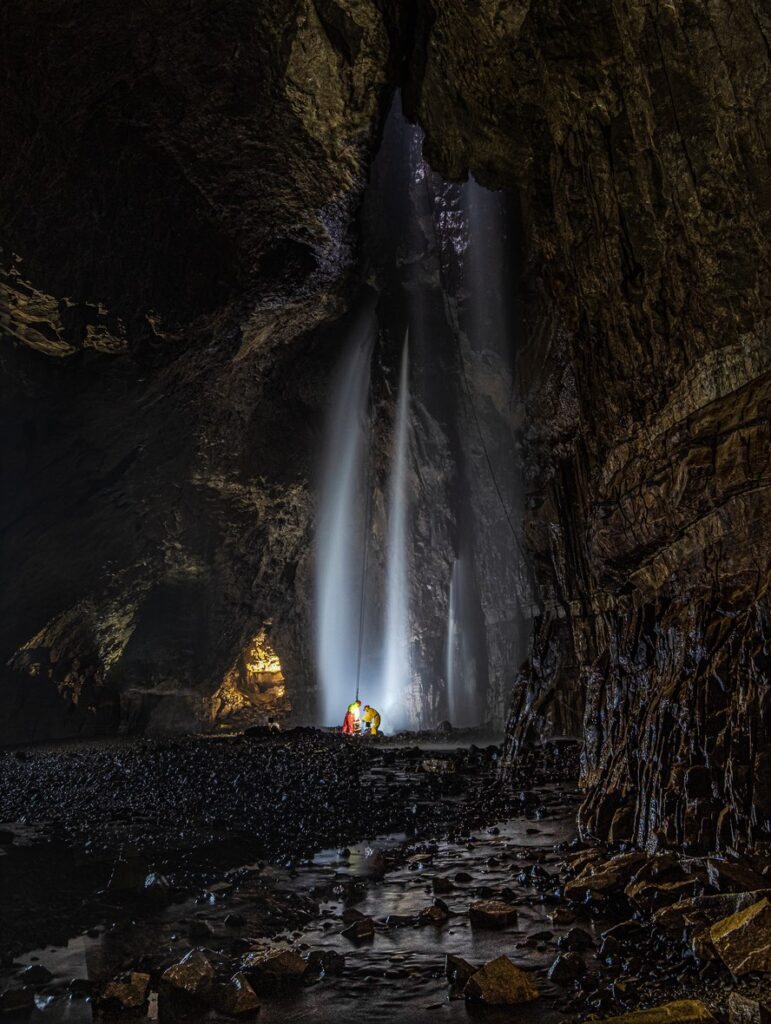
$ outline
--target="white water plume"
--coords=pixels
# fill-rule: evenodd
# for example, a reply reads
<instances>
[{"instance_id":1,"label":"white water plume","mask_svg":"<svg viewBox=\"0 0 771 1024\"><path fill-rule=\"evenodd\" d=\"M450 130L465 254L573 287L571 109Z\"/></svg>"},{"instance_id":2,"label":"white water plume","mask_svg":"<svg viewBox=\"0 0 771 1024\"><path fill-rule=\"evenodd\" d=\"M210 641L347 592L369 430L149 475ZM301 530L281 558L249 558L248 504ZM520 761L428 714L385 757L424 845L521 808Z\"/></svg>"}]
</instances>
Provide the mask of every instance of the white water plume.
<instances>
[{"instance_id":1,"label":"white water plume","mask_svg":"<svg viewBox=\"0 0 771 1024\"><path fill-rule=\"evenodd\" d=\"M352 341L333 386L325 441L316 542L316 659L321 688L321 716L324 725L340 725L347 706L355 697L359 656L365 540L368 479L366 467L370 442L368 407L371 359L375 335L374 313L370 309L360 315L354 327Z\"/></svg>"},{"instance_id":2,"label":"white water plume","mask_svg":"<svg viewBox=\"0 0 771 1024\"><path fill-rule=\"evenodd\" d=\"M402 356L389 492L389 517L387 554L384 670L382 684L382 703L385 722L391 731L412 726L407 699L411 681L408 563L408 476L410 407L409 388L409 345L406 337Z\"/></svg>"}]
</instances>

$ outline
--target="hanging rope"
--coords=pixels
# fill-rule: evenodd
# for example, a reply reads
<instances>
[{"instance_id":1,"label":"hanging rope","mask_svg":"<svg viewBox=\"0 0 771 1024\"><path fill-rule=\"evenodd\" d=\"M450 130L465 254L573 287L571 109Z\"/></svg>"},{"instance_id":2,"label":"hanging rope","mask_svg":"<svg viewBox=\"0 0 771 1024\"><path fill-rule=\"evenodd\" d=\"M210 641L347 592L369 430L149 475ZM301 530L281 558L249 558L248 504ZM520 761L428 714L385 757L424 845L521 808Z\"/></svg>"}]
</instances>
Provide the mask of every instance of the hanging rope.
<instances>
[{"instance_id":1,"label":"hanging rope","mask_svg":"<svg viewBox=\"0 0 771 1024\"><path fill-rule=\"evenodd\" d=\"M363 529L364 534L363 539L362 567L361 580L357 664L356 683L356 700L359 699L365 618L366 594L366 583L368 564L369 541L372 495L372 457L369 447L367 453L366 499ZM370 392L370 411L368 417L370 429L372 425L371 396Z\"/></svg>"}]
</instances>

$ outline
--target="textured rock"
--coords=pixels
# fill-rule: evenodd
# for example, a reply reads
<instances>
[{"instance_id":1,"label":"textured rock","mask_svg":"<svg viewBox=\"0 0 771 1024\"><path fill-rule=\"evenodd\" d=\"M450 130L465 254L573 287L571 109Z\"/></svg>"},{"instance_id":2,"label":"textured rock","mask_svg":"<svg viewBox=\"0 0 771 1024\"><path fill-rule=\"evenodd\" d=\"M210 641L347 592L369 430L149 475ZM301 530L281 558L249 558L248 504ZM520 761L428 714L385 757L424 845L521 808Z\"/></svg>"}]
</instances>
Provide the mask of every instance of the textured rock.
<instances>
[{"instance_id":1,"label":"textured rock","mask_svg":"<svg viewBox=\"0 0 771 1024\"><path fill-rule=\"evenodd\" d=\"M112 980L106 985L101 994L100 1002L105 1004L114 1003L126 1010L137 1010L144 1006L148 999L150 984L150 975L142 972L132 972L124 977Z\"/></svg>"},{"instance_id":2,"label":"textured rock","mask_svg":"<svg viewBox=\"0 0 771 1024\"><path fill-rule=\"evenodd\" d=\"M268 950L249 953L242 960L242 971L252 980L258 982L299 982L307 972L308 964L302 957L290 950Z\"/></svg>"},{"instance_id":3,"label":"textured rock","mask_svg":"<svg viewBox=\"0 0 771 1024\"><path fill-rule=\"evenodd\" d=\"M724 963L734 975L742 975L754 971L771 972L771 903L765 898L751 906L717 922L711 926L709 933L713 946Z\"/></svg>"},{"instance_id":4,"label":"textured rock","mask_svg":"<svg viewBox=\"0 0 771 1024\"><path fill-rule=\"evenodd\" d=\"M193 950L178 963L173 965L166 970L161 977L161 986L169 990L174 990L196 998L205 998L211 990L214 977L214 969L205 955L197 950Z\"/></svg>"},{"instance_id":5,"label":"textured rock","mask_svg":"<svg viewBox=\"0 0 771 1024\"><path fill-rule=\"evenodd\" d=\"M768 1024L771 1020L771 1007L766 1003L734 991L730 993L728 1001L729 1019L730 1024Z\"/></svg>"},{"instance_id":6,"label":"textured rock","mask_svg":"<svg viewBox=\"0 0 771 1024\"><path fill-rule=\"evenodd\" d=\"M604 1019L613 1024L714 1024L715 1020L706 1005L696 1000L681 1000L644 1010L640 1010Z\"/></svg>"},{"instance_id":7,"label":"textured rock","mask_svg":"<svg viewBox=\"0 0 771 1024\"><path fill-rule=\"evenodd\" d=\"M255 1014L259 1011L260 1006L258 998L247 978L242 973L236 973L225 985L221 986L217 994L217 1006L221 1011L230 1016L239 1017Z\"/></svg>"},{"instance_id":8,"label":"textured rock","mask_svg":"<svg viewBox=\"0 0 771 1024\"><path fill-rule=\"evenodd\" d=\"M467 998L480 999L489 1005L514 1005L530 1002L538 998L539 994L538 989L527 974L518 968L505 956L501 956L486 964L470 977L464 988L464 994Z\"/></svg>"},{"instance_id":9,"label":"textured rock","mask_svg":"<svg viewBox=\"0 0 771 1024\"><path fill-rule=\"evenodd\" d=\"M499 900L482 900L469 905L469 917L472 929L502 929L517 921L517 909L509 904Z\"/></svg>"}]
</instances>

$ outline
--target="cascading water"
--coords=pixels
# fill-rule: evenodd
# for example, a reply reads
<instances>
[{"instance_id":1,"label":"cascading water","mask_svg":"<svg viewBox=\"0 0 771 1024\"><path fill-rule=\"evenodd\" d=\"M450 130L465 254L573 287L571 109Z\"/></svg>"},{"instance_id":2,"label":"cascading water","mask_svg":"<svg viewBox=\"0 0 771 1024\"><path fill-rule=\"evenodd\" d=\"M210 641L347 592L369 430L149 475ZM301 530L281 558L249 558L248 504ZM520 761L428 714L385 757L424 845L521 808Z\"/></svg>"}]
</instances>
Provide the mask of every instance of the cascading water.
<instances>
[{"instance_id":1,"label":"cascading water","mask_svg":"<svg viewBox=\"0 0 771 1024\"><path fill-rule=\"evenodd\" d=\"M332 389L329 418L325 438L319 514L316 538L316 658L322 698L322 722L326 725L339 725L346 707L354 697L357 675L362 600L364 543L368 485L366 468L370 439L368 408L371 360L375 336L375 322L371 308L359 314L352 333L352 340Z\"/></svg>"},{"instance_id":2,"label":"cascading water","mask_svg":"<svg viewBox=\"0 0 771 1024\"><path fill-rule=\"evenodd\" d=\"M409 406L409 345L406 337L402 356L389 492L389 516L386 585L386 610L384 644L384 664L381 701L385 719L393 730L415 725L405 699L411 678L408 565L408 504Z\"/></svg>"},{"instance_id":3,"label":"cascading water","mask_svg":"<svg viewBox=\"0 0 771 1024\"><path fill-rule=\"evenodd\" d=\"M453 564L450 581L448 604L448 614L446 648L447 703L449 719L452 724L457 726L459 722L459 695L458 690L460 683L458 676L458 599L460 560L456 559Z\"/></svg>"}]
</instances>

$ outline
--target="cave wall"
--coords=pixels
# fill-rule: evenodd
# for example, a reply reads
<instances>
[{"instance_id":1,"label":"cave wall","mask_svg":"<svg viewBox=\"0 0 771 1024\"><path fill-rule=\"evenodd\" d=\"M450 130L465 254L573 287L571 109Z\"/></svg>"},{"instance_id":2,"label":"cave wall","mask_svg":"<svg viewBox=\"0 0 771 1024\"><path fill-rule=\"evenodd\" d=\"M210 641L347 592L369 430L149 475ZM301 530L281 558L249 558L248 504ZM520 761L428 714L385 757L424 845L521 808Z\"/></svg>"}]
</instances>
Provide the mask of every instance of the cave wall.
<instances>
[{"instance_id":1,"label":"cave wall","mask_svg":"<svg viewBox=\"0 0 771 1024\"><path fill-rule=\"evenodd\" d=\"M528 265L524 280L527 346L518 363L524 404L521 449L527 477L525 530L541 604L531 640L531 657L515 683L507 746L509 763L531 739L566 732L584 736L583 781L589 790L580 819L585 832L649 844L682 842L693 848L769 840L769 659L769 333L768 17L756 3L686 2L492 3L457 6L421 3L406 105L427 131L427 155L435 168L454 178L471 169L484 183L521 188Z\"/></svg>"}]
</instances>

